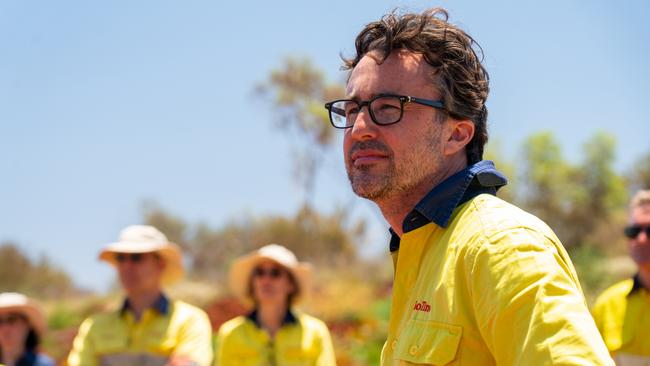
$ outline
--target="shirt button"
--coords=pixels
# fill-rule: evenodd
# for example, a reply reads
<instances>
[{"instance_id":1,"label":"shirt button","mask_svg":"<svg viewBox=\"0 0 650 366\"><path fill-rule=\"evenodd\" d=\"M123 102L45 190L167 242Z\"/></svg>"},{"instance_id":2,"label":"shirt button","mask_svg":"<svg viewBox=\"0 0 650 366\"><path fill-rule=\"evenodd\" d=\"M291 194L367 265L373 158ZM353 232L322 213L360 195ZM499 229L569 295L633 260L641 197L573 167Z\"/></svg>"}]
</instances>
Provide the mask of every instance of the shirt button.
<instances>
[{"instance_id":1,"label":"shirt button","mask_svg":"<svg viewBox=\"0 0 650 366\"><path fill-rule=\"evenodd\" d=\"M393 340L391 343L391 345L390 345L392 350L394 350L396 348L397 344L397 340Z\"/></svg>"},{"instance_id":2,"label":"shirt button","mask_svg":"<svg viewBox=\"0 0 650 366\"><path fill-rule=\"evenodd\" d=\"M409 353L413 356L417 353L418 349L418 346L414 345L412 345L409 350Z\"/></svg>"}]
</instances>

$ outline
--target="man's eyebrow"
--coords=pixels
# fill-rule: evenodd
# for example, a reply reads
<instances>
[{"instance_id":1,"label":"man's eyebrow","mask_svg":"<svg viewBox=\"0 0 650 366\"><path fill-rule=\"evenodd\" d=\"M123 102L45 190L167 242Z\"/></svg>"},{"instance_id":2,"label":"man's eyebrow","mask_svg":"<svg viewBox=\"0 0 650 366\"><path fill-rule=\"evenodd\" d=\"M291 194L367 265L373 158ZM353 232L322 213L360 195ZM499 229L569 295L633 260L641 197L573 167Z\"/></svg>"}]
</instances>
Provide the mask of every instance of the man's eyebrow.
<instances>
[{"instance_id":1,"label":"man's eyebrow","mask_svg":"<svg viewBox=\"0 0 650 366\"><path fill-rule=\"evenodd\" d=\"M379 93L374 93L370 94L368 99L366 100L370 100L374 98L388 96L393 96L400 95L400 94L393 92L377 92ZM349 99L353 100L358 101L361 99L353 94L346 95L346 98Z\"/></svg>"}]
</instances>

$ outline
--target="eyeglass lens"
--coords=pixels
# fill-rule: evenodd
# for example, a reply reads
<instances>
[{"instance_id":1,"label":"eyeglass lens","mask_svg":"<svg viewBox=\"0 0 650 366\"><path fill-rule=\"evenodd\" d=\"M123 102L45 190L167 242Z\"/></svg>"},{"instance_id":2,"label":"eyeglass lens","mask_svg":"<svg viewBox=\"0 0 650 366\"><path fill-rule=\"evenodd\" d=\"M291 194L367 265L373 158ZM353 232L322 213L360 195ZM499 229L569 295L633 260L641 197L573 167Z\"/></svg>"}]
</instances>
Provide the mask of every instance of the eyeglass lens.
<instances>
[{"instance_id":1,"label":"eyeglass lens","mask_svg":"<svg viewBox=\"0 0 650 366\"><path fill-rule=\"evenodd\" d=\"M8 314L10 315L0 317L0 325L6 324L9 325L13 325L17 323L21 320L24 319L21 315L17 314Z\"/></svg>"},{"instance_id":2,"label":"eyeglass lens","mask_svg":"<svg viewBox=\"0 0 650 366\"><path fill-rule=\"evenodd\" d=\"M122 263L129 261L136 263L141 262L143 258L143 254L141 253L119 253L115 255L115 258L117 262Z\"/></svg>"},{"instance_id":3,"label":"eyeglass lens","mask_svg":"<svg viewBox=\"0 0 650 366\"><path fill-rule=\"evenodd\" d=\"M276 267L268 269L262 268L263 267L258 267L254 269L254 276L259 277L263 277L268 276L272 278L278 278L282 274L282 270L281 269Z\"/></svg>"},{"instance_id":4,"label":"eyeglass lens","mask_svg":"<svg viewBox=\"0 0 650 366\"><path fill-rule=\"evenodd\" d=\"M646 236L650 237L650 225L646 226L636 225L632 225L625 228L624 231L625 236L631 239L637 238L639 234L643 231L645 232Z\"/></svg>"}]
</instances>

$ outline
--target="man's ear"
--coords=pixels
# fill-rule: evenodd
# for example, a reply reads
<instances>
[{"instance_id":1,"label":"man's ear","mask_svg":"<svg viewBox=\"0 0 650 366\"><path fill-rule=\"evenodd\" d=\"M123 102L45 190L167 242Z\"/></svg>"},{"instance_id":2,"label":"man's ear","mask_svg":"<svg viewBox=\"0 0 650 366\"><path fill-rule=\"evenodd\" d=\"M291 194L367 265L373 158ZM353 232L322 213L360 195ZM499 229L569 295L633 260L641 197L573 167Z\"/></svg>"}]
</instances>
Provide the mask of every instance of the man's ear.
<instances>
[{"instance_id":1,"label":"man's ear","mask_svg":"<svg viewBox=\"0 0 650 366\"><path fill-rule=\"evenodd\" d=\"M450 118L447 120L448 126L448 138L445 144L444 151L445 155L450 156L455 154L462 150L471 140L474 136L475 128L474 124L469 120L459 120Z\"/></svg>"}]
</instances>

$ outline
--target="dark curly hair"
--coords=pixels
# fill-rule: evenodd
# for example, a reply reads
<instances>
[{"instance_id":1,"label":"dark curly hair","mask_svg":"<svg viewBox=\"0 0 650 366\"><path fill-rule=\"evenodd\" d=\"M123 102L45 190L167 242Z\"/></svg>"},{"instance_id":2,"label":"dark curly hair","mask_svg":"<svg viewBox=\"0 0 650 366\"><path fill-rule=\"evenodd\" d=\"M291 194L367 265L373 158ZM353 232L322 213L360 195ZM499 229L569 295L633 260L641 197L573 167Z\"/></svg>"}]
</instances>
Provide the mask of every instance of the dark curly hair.
<instances>
[{"instance_id":1,"label":"dark curly hair","mask_svg":"<svg viewBox=\"0 0 650 366\"><path fill-rule=\"evenodd\" d=\"M372 51L379 54L378 64L383 62L393 50L406 50L423 55L424 60L435 69L433 76L437 90L441 95L446 107L446 115L458 119L467 119L472 121L475 127L475 134L466 147L468 165L482 160L484 146L488 140L487 127L487 109L485 105L489 90L489 75L482 64L483 52L479 44L463 30L448 22L448 12L441 8L433 8L418 14L413 13L399 14L394 10L378 21L368 24L357 37L355 42L356 54L353 58L347 59L343 57L344 69L352 70L366 54Z\"/></svg>"}]
</instances>

